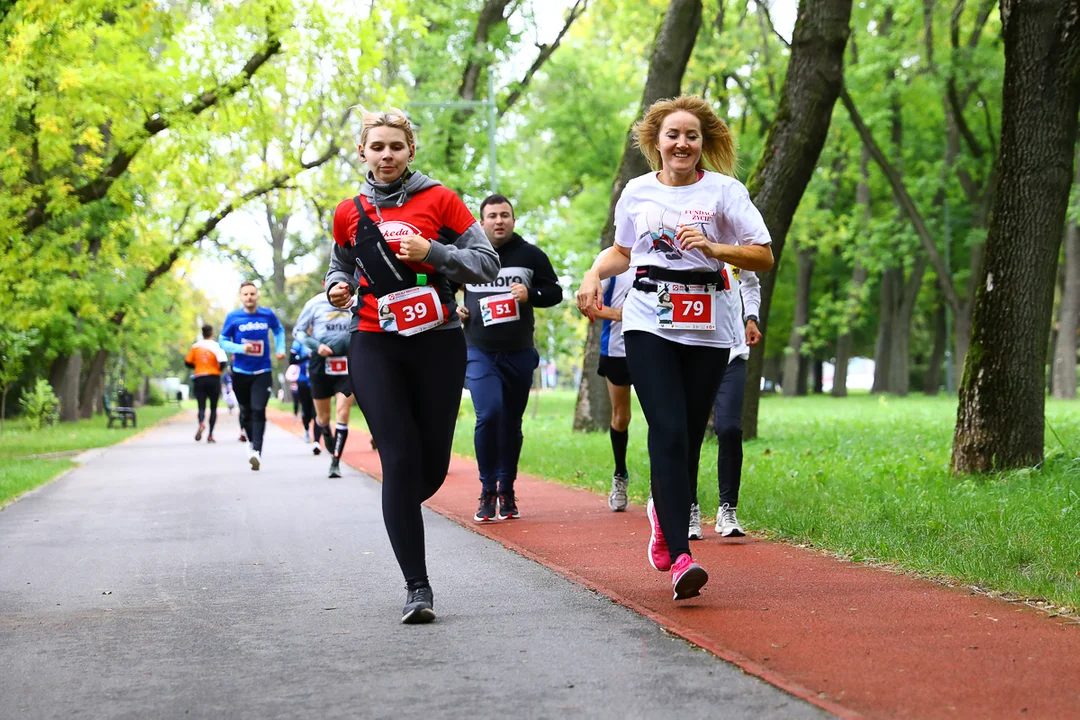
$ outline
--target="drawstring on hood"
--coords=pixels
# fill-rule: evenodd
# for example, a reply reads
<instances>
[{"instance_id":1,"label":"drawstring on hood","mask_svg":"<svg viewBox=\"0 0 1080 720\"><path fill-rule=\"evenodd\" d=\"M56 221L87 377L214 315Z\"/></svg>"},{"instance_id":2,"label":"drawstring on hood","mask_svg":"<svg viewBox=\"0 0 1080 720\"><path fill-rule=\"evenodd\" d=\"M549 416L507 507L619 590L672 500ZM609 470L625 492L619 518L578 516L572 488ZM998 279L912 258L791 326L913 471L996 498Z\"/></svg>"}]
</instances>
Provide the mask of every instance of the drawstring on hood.
<instances>
[{"instance_id":1,"label":"drawstring on hood","mask_svg":"<svg viewBox=\"0 0 1080 720\"><path fill-rule=\"evenodd\" d=\"M384 221L379 208L392 207L401 207L408 199L424 190L441 185L439 181L433 179L418 171L406 170L401 177L390 183L382 183L375 179L373 173L369 171L365 180L360 189L360 193L368 200L375 209L380 222Z\"/></svg>"}]
</instances>

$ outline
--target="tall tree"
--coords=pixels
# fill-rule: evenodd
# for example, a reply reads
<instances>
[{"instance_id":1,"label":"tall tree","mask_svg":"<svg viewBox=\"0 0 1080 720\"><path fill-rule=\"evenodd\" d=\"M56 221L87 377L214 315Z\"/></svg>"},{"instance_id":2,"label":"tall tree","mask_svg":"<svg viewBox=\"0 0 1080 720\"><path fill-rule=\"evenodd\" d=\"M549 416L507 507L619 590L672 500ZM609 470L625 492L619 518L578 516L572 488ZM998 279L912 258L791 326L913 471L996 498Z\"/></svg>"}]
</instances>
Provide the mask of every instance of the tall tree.
<instances>
[{"instance_id":1,"label":"tall tree","mask_svg":"<svg viewBox=\"0 0 1080 720\"><path fill-rule=\"evenodd\" d=\"M1045 354L1050 328L1055 276L1073 171L1073 156L1077 133L1077 114L1080 109L1080 0L1001 0L1005 61L1001 149L983 272L980 277L974 313L971 343L961 385L951 465L955 473L978 472L1033 465L1044 458Z\"/></svg>"},{"instance_id":2,"label":"tall tree","mask_svg":"<svg viewBox=\"0 0 1080 720\"><path fill-rule=\"evenodd\" d=\"M748 184L748 188L770 231L775 262L779 265L790 224L815 167L828 132L833 108L843 83L843 54L850 32L851 0L800 0L791 46L791 52L777 115L769 131L762 157ZM760 387L768 320L776 278L776 271L764 274L762 280L761 327L765 340L752 349L748 367L743 426L745 438L757 437Z\"/></svg>"},{"instance_id":3,"label":"tall tree","mask_svg":"<svg viewBox=\"0 0 1080 720\"><path fill-rule=\"evenodd\" d=\"M643 94L641 99L639 116L654 102L662 98L679 96L683 77L702 22L702 4L700 0L672 0L668 7L655 41ZM596 375L599 358L601 324L594 323L589 326L582 363L582 374L577 399L573 428L580 431L597 431L609 428L611 408L605 383ZM607 220L601 235L601 250L610 247L614 241L614 209L628 180L650 171L649 165L639 150L634 147L632 135L628 131L621 162L612 187Z\"/></svg>"}]
</instances>

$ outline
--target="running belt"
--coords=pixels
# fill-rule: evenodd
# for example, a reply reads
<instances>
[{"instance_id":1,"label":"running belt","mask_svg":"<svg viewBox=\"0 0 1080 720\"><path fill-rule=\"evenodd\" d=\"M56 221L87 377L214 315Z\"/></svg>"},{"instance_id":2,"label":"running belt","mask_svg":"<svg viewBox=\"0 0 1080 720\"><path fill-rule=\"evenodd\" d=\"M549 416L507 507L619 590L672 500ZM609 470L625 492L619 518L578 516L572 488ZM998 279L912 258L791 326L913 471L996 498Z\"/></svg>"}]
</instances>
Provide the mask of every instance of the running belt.
<instances>
[{"instance_id":1,"label":"running belt","mask_svg":"<svg viewBox=\"0 0 1080 720\"><path fill-rule=\"evenodd\" d=\"M726 269L721 271L693 271L675 270L654 266L644 266L637 268L633 286L637 290L648 293L656 292L658 288L657 282L672 282L687 285L710 285L730 291L730 282Z\"/></svg>"},{"instance_id":2,"label":"running belt","mask_svg":"<svg viewBox=\"0 0 1080 720\"><path fill-rule=\"evenodd\" d=\"M450 317L456 306L449 282L445 276L439 273L418 273L398 258L389 246L378 227L369 217L357 196L353 200L359 215L354 245L354 256L361 272L367 280L368 285L359 287L357 292L360 296L372 294L378 297L417 286L429 285L435 288L446 309L446 317Z\"/></svg>"}]
</instances>

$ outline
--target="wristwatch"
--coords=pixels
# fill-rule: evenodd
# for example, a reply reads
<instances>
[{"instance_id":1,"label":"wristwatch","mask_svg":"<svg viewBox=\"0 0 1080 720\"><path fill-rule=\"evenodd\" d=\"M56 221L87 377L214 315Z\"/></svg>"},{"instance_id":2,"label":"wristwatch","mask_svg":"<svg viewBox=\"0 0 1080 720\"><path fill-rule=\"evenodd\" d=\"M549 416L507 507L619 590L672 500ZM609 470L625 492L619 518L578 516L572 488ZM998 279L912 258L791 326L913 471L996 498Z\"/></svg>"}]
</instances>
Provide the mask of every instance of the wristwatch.
<instances>
[{"instance_id":1,"label":"wristwatch","mask_svg":"<svg viewBox=\"0 0 1080 720\"><path fill-rule=\"evenodd\" d=\"M758 316L754 315L748 315L746 316L745 317L745 322L753 321L755 324L759 324L759 321Z\"/></svg>"}]
</instances>

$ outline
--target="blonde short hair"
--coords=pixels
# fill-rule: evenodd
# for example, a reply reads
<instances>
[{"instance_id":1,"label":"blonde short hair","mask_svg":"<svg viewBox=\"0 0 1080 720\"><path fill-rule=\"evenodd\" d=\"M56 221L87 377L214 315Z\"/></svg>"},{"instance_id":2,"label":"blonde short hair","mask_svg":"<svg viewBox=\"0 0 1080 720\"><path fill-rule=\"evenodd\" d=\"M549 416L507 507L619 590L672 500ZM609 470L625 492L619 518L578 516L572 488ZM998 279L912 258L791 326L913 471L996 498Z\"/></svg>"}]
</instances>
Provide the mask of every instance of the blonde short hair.
<instances>
[{"instance_id":1,"label":"blonde short hair","mask_svg":"<svg viewBox=\"0 0 1080 720\"><path fill-rule=\"evenodd\" d=\"M698 117L702 132L702 155L698 162L698 169L703 170L706 163L716 171L733 177L737 164L737 156L734 138L729 128L706 101L696 95L685 95L670 99L663 99L653 103L646 112L643 118L635 123L632 129L635 143L654 170L662 170L662 160L657 146L664 119L675 112L684 111Z\"/></svg>"},{"instance_id":2,"label":"blonde short hair","mask_svg":"<svg viewBox=\"0 0 1080 720\"><path fill-rule=\"evenodd\" d=\"M360 138L360 147L365 145L370 129L378 127L390 127L403 131L408 145L415 150L415 137L412 125L404 111L396 108L390 108L383 111L362 111L362 130Z\"/></svg>"}]
</instances>

